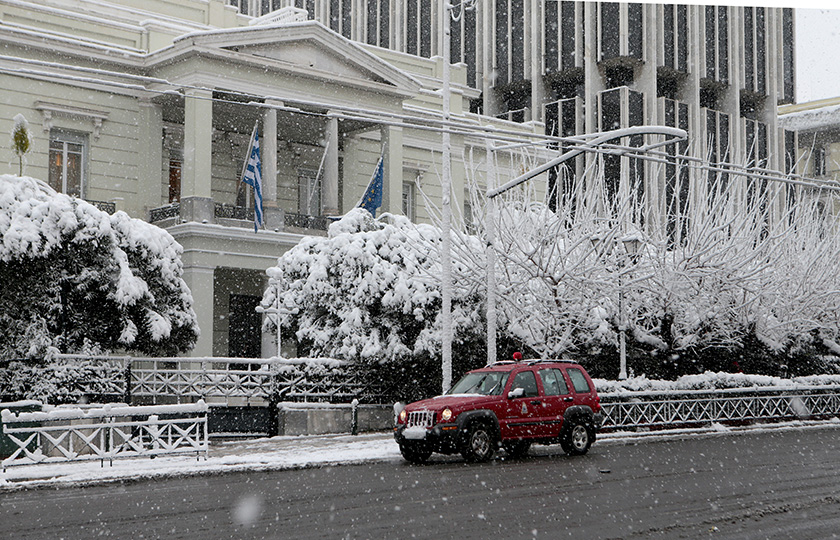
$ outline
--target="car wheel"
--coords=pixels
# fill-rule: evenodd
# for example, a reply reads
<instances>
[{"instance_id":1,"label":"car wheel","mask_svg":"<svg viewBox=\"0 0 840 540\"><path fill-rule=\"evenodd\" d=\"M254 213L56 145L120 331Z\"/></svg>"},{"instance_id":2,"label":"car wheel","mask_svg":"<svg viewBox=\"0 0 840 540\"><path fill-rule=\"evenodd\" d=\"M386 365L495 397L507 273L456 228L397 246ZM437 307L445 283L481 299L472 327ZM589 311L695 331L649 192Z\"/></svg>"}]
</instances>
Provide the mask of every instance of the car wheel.
<instances>
[{"instance_id":1,"label":"car wheel","mask_svg":"<svg viewBox=\"0 0 840 540\"><path fill-rule=\"evenodd\" d=\"M461 452L462 456L468 461L473 462L485 462L491 459L495 451L496 443L495 437L487 424L481 423L476 423L471 426L467 433L466 442Z\"/></svg>"},{"instance_id":2,"label":"car wheel","mask_svg":"<svg viewBox=\"0 0 840 540\"><path fill-rule=\"evenodd\" d=\"M570 455L582 455L587 453L594 439L594 434L592 429L583 423L578 421L574 421L568 430L566 430L561 440L561 445L564 451Z\"/></svg>"},{"instance_id":3,"label":"car wheel","mask_svg":"<svg viewBox=\"0 0 840 540\"><path fill-rule=\"evenodd\" d=\"M504 447L509 457L514 458L520 458L526 455L530 449L531 443L530 441L517 441L505 444Z\"/></svg>"},{"instance_id":4,"label":"car wheel","mask_svg":"<svg viewBox=\"0 0 840 540\"><path fill-rule=\"evenodd\" d=\"M413 446L400 444L399 446L402 456L408 461L412 463L419 464L426 462L431 455L432 451L424 448L420 448Z\"/></svg>"}]
</instances>

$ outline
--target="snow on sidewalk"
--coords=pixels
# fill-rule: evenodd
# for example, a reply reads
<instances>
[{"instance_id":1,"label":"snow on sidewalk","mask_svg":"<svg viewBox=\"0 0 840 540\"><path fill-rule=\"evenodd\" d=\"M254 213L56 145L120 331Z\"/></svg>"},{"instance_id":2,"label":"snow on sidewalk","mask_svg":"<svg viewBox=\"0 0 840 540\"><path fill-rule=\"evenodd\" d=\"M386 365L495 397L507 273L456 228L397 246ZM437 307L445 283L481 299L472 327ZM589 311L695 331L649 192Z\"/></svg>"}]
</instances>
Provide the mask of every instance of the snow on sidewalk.
<instances>
[{"instance_id":1,"label":"snow on sidewalk","mask_svg":"<svg viewBox=\"0 0 840 540\"><path fill-rule=\"evenodd\" d=\"M5 473L0 473L0 491L11 489L86 485L135 479L145 479L203 474L216 474L240 471L268 471L343 464L357 464L369 462L385 462L404 463L391 431L358 435L286 436L235 441L211 441L209 458L196 460L194 456L161 456L151 459L147 457L115 460L112 467L107 462L103 468L98 460L8 467ZM835 418L827 421L799 421L732 428L717 424L701 428L645 432L621 432L600 434L593 450L611 445L702 436L723 436L746 432L813 429L840 429L840 420ZM548 455L563 452L558 445L532 447L531 454L535 456ZM435 456L431 459L460 461L460 456Z\"/></svg>"}]
</instances>

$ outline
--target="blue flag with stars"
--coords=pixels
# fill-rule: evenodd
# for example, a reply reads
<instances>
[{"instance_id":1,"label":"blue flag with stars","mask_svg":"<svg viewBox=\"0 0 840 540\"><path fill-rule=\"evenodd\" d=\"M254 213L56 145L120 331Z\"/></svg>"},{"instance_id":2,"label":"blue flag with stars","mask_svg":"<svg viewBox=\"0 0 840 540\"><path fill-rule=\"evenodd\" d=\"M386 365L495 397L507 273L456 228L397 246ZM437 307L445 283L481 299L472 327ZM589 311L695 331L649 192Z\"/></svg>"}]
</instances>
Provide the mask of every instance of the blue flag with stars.
<instances>
[{"instance_id":1,"label":"blue flag with stars","mask_svg":"<svg viewBox=\"0 0 840 540\"><path fill-rule=\"evenodd\" d=\"M383 168L383 159L380 157L373 176L365 192L357 206L363 208L371 213L374 218L376 215L376 211L382 206L383 180L384 173Z\"/></svg>"}]
</instances>

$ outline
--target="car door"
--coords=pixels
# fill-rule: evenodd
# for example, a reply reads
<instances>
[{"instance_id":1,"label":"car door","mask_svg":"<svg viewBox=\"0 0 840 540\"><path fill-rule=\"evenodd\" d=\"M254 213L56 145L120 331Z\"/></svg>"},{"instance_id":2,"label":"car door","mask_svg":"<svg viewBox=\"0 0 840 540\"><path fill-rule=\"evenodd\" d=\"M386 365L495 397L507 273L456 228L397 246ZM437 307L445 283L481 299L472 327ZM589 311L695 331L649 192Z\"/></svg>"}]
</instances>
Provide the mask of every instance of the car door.
<instances>
[{"instance_id":1,"label":"car door","mask_svg":"<svg viewBox=\"0 0 840 540\"><path fill-rule=\"evenodd\" d=\"M543 425L546 438L559 436L566 410L574 401L567 384L560 369L547 367L539 370L538 374L543 386Z\"/></svg>"},{"instance_id":2,"label":"car door","mask_svg":"<svg viewBox=\"0 0 840 540\"><path fill-rule=\"evenodd\" d=\"M543 413L542 400L535 372L531 369L526 369L514 373L507 391L512 393L518 388L522 389L521 395L507 399L505 414L505 418L499 420L503 438L534 438L543 436L542 417Z\"/></svg>"}]
</instances>

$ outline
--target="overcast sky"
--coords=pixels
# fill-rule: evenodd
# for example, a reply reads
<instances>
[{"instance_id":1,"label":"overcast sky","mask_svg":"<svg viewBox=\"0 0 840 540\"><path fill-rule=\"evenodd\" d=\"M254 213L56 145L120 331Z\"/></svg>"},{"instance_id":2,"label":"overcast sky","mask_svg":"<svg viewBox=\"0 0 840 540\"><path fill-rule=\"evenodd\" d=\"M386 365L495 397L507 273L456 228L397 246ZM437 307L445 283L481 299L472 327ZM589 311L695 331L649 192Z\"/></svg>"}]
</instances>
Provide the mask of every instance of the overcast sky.
<instances>
[{"instance_id":1,"label":"overcast sky","mask_svg":"<svg viewBox=\"0 0 840 540\"><path fill-rule=\"evenodd\" d=\"M798 9L796 13L796 21L797 103L840 96L840 9ZM812 2L821 8L829 4L824 2Z\"/></svg>"}]
</instances>

